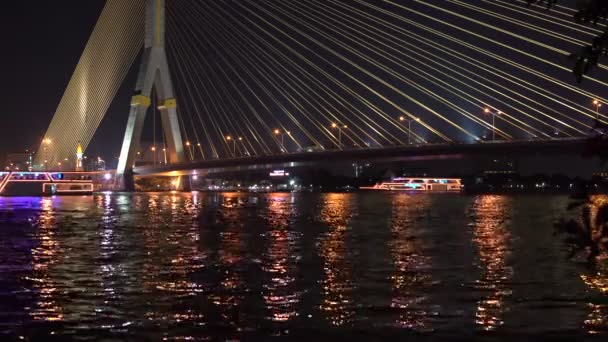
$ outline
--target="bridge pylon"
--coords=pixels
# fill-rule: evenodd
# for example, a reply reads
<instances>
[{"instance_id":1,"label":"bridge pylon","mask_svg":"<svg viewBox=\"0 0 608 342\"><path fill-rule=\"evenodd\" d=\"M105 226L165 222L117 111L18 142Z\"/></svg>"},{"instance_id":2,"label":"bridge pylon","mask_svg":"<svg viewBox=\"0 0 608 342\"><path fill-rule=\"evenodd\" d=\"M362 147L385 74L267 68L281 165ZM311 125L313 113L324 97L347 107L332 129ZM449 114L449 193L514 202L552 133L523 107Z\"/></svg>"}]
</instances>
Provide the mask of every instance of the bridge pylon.
<instances>
[{"instance_id":1,"label":"bridge pylon","mask_svg":"<svg viewBox=\"0 0 608 342\"><path fill-rule=\"evenodd\" d=\"M168 162L173 164L185 162L184 146L177 116L177 101L174 94L174 89L165 48L165 0L146 0L145 17L145 37L144 50L134 95L131 101L131 106L117 169L117 188L127 191L133 191L135 187L133 170L136 154L140 146L141 137L147 111L151 104L152 89L154 89L159 105L163 130L168 146ZM189 178L185 177L180 181L182 190L188 190L190 185Z\"/></svg>"}]
</instances>

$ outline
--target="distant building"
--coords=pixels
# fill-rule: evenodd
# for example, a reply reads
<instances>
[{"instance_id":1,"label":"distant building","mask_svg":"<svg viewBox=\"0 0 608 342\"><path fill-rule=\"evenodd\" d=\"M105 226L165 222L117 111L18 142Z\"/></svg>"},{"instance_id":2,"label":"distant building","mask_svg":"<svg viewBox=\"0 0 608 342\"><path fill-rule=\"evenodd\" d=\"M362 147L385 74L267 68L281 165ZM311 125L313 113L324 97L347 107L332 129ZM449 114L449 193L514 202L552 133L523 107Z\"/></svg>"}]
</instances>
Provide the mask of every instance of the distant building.
<instances>
[{"instance_id":1,"label":"distant building","mask_svg":"<svg viewBox=\"0 0 608 342\"><path fill-rule=\"evenodd\" d=\"M513 175L518 174L518 171L516 162L510 159L506 158L495 158L490 161L483 172L486 176L495 175Z\"/></svg>"},{"instance_id":2,"label":"distant building","mask_svg":"<svg viewBox=\"0 0 608 342\"><path fill-rule=\"evenodd\" d=\"M33 154L27 150L26 152L16 153L11 153L7 156L4 167L5 170L18 171L30 170L32 165L33 159Z\"/></svg>"},{"instance_id":3,"label":"distant building","mask_svg":"<svg viewBox=\"0 0 608 342\"><path fill-rule=\"evenodd\" d=\"M106 171L106 162L102 158L98 157L96 158L85 159L85 169L88 171ZM86 160L88 160L88 163L86 163Z\"/></svg>"},{"instance_id":4,"label":"distant building","mask_svg":"<svg viewBox=\"0 0 608 342\"><path fill-rule=\"evenodd\" d=\"M593 179L595 179L604 182L608 182L608 170L604 170L600 171L593 173Z\"/></svg>"},{"instance_id":5,"label":"distant building","mask_svg":"<svg viewBox=\"0 0 608 342\"><path fill-rule=\"evenodd\" d=\"M365 169L366 169L372 166L371 165L370 163L353 163L352 165L354 169L355 178L358 178L364 174Z\"/></svg>"},{"instance_id":6,"label":"distant building","mask_svg":"<svg viewBox=\"0 0 608 342\"><path fill-rule=\"evenodd\" d=\"M483 167L481 172L474 180L475 185L484 185L488 186L492 189L510 189L519 186L520 177L516 162L512 159L496 157L487 161Z\"/></svg>"}]
</instances>

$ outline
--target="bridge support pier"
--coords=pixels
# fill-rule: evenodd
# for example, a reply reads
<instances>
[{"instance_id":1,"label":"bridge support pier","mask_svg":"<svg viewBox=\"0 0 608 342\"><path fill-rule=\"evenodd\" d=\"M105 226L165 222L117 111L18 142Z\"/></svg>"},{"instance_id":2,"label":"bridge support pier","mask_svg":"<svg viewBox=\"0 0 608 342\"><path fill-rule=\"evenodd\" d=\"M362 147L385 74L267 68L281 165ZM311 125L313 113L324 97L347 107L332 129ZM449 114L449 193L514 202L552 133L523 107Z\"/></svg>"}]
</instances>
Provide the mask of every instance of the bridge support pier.
<instances>
[{"instance_id":1,"label":"bridge support pier","mask_svg":"<svg viewBox=\"0 0 608 342\"><path fill-rule=\"evenodd\" d=\"M146 114L151 102L152 91L154 88L159 104L158 108L153 108L159 110L163 127L163 133L167 142L168 160L171 164L181 163L185 162L184 146L177 116L177 101L174 96L174 89L172 81L165 48L165 0L146 0L145 41L144 50L135 92L131 102L131 108L117 168L117 181L116 188L121 190L134 191L133 169L137 151L140 147L140 142Z\"/></svg>"},{"instance_id":2,"label":"bridge support pier","mask_svg":"<svg viewBox=\"0 0 608 342\"><path fill-rule=\"evenodd\" d=\"M179 191L183 191L187 192L192 191L192 187L191 178L190 176L180 176L179 179L179 185L177 190Z\"/></svg>"},{"instance_id":3,"label":"bridge support pier","mask_svg":"<svg viewBox=\"0 0 608 342\"><path fill-rule=\"evenodd\" d=\"M118 175L117 175L116 179L117 185L116 190L126 191L130 192L134 192L135 190L135 182L134 175L132 167L131 169L127 169L124 174Z\"/></svg>"}]
</instances>

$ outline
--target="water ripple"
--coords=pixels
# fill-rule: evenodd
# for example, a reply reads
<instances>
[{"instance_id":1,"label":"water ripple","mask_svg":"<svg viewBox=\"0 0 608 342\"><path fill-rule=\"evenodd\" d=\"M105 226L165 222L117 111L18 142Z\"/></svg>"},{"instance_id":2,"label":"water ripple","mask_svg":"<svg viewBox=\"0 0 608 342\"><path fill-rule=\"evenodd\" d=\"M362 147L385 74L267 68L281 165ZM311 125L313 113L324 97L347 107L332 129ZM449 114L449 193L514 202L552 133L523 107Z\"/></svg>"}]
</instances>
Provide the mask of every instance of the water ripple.
<instances>
[{"instance_id":1,"label":"water ripple","mask_svg":"<svg viewBox=\"0 0 608 342\"><path fill-rule=\"evenodd\" d=\"M267 337L303 337L309 334L361 337L360 333L389 338L425 336L435 337L534 336L559 333L574 337L604 335L608 333L608 271L602 263L592 267L568 259L568 247L554 236L552 225L565 201L563 197L458 196L390 194L257 194L225 193L151 194L100 194L92 197L0 198L0 333L10 339L53 336L59 339L125 339L129 340L188 339L263 339Z\"/></svg>"}]
</instances>

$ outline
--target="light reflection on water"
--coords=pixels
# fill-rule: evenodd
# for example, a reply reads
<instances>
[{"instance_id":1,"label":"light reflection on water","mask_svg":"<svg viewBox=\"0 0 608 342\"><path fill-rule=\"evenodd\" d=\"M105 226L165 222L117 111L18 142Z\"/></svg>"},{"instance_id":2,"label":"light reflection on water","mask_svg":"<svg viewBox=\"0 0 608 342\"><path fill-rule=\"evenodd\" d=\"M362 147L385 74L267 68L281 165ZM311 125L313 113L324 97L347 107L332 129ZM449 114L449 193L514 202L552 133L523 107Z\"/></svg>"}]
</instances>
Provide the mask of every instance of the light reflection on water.
<instances>
[{"instance_id":1,"label":"light reflection on water","mask_svg":"<svg viewBox=\"0 0 608 342\"><path fill-rule=\"evenodd\" d=\"M587 318L583 324L589 334L595 335L608 331L608 302L605 297L608 297L608 256L606 250L602 256L603 261L595 265L593 269L583 273L580 276L582 280L594 294L599 295L599 297L593 296L591 301L588 304L589 312ZM587 207L589 210L589 222L596 227L596 232L592 235L594 239L601 239L602 232L608 231L608 227L604 226L598 218L601 214L606 215L606 206L608 206L608 195L597 195L592 197L590 203Z\"/></svg>"},{"instance_id":2,"label":"light reflection on water","mask_svg":"<svg viewBox=\"0 0 608 342\"><path fill-rule=\"evenodd\" d=\"M298 316L298 306L301 295L295 287L296 268L299 257L299 243L300 233L291 230L291 223L295 214L294 195L284 193L271 196L266 209L262 213L268 227L266 243L267 246L262 265L262 269L268 273L268 283L263 285L264 289L263 297L269 314L267 318L278 323L285 323Z\"/></svg>"},{"instance_id":3,"label":"light reflection on water","mask_svg":"<svg viewBox=\"0 0 608 342\"><path fill-rule=\"evenodd\" d=\"M354 314L354 307L352 300L353 284L351 280L352 265L348 259L349 251L347 241L349 233L349 221L357 214L352 194L327 194L322 196L320 211L320 220L327 225L329 230L321 239L319 252L324 261L323 268L325 276L321 283L321 289L322 302L319 308L325 312L325 317L332 325L339 326L350 323Z\"/></svg>"},{"instance_id":4,"label":"light reflection on water","mask_svg":"<svg viewBox=\"0 0 608 342\"><path fill-rule=\"evenodd\" d=\"M30 310L30 314L34 320L59 321L63 319L63 309L57 299L57 292L60 292L59 285L51 276L53 265L59 261L60 246L56 238L52 201L51 199L46 198L41 201L41 209L38 226L39 230L36 236L38 244L37 248L32 249L32 276L25 278L32 283L32 291L37 294L37 299Z\"/></svg>"},{"instance_id":5,"label":"light reflection on water","mask_svg":"<svg viewBox=\"0 0 608 342\"><path fill-rule=\"evenodd\" d=\"M601 263L594 268L569 260L567 247L554 243L552 220L535 221L534 226L517 229L518 239L526 239L526 251L514 247L514 221L525 224L525 217L539 214L525 211L539 201L562 203L562 197L456 196L391 194L185 194L102 194L91 197L39 198L16 199L0 198L0 298L0 333L10 337L55 335L62 339L101 337L112 339L244 339L271 335L289 337L332 332L355 334L361 332L397 337L405 333L456 336L486 332L498 336L518 333L509 327L520 326L528 313L536 316L531 334L560 331L551 307L561 305L558 299L546 298L543 306L525 303L526 296L540 297L558 285L569 289L568 300L574 304L561 307L559 314L581 331L563 331L569 334L607 334L608 269ZM536 279L533 269L555 269L552 279ZM544 258L536 250L548 250L564 258ZM459 322L467 322L476 327L474 332ZM519 315L508 315L512 309Z\"/></svg>"},{"instance_id":6,"label":"light reflection on water","mask_svg":"<svg viewBox=\"0 0 608 342\"><path fill-rule=\"evenodd\" d=\"M243 279L242 272L243 274L242 266L244 254L244 235L243 223L241 220L242 211L235 209L227 209L219 214L223 224L222 231L219 232L220 240L218 254L219 262L216 264L219 272L219 291L215 294L211 294L211 298L213 302L219 309L222 319L232 326L238 329L243 325L239 309L243 299L243 291L246 284Z\"/></svg>"},{"instance_id":7,"label":"light reflection on water","mask_svg":"<svg viewBox=\"0 0 608 342\"><path fill-rule=\"evenodd\" d=\"M484 297L478 303L476 314L476 324L480 325L483 329L489 331L494 330L504 324L503 314L506 306L505 301L511 294L510 282L513 270L507 262L511 252L509 244L510 236L508 228L511 212L511 197L496 195L483 195L474 200L472 210L473 242L477 249L479 264L481 275L475 286L485 293Z\"/></svg>"},{"instance_id":8,"label":"light reflection on water","mask_svg":"<svg viewBox=\"0 0 608 342\"><path fill-rule=\"evenodd\" d=\"M432 277L430 273L432 261L431 256L425 254L426 242L416 229L416 224L418 220L432 203L427 196L393 196L392 225L391 231L393 235L389 244L394 262L394 273L391 277L393 285L394 296L391 303L392 307L399 309L399 316L396 322L397 326L418 331L431 331L432 327L428 317L432 315L428 296L425 292L432 284Z\"/></svg>"}]
</instances>

